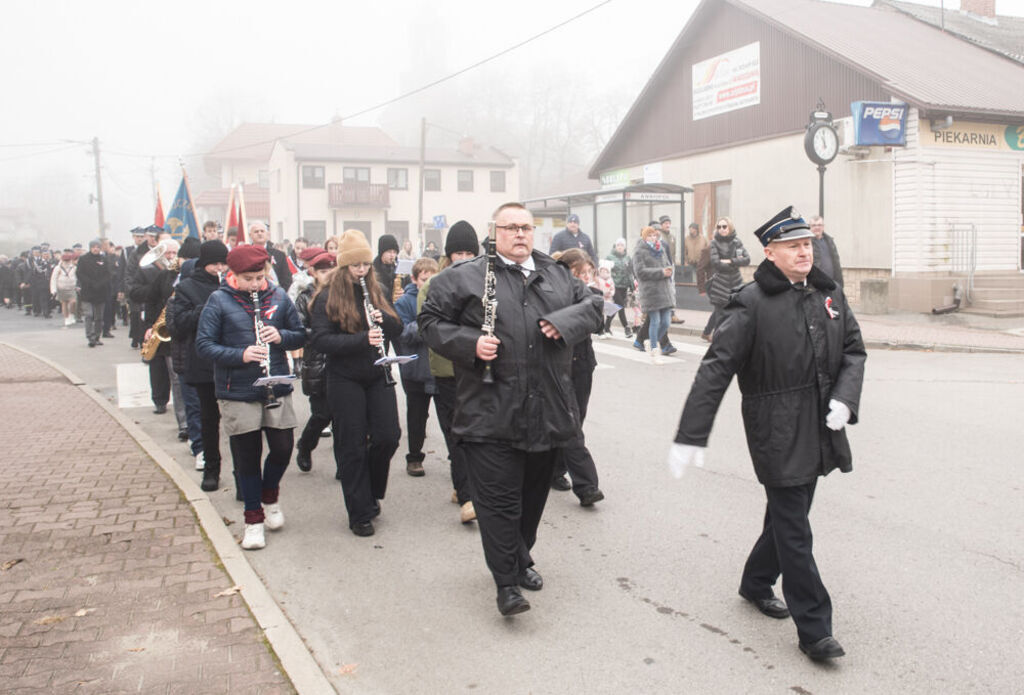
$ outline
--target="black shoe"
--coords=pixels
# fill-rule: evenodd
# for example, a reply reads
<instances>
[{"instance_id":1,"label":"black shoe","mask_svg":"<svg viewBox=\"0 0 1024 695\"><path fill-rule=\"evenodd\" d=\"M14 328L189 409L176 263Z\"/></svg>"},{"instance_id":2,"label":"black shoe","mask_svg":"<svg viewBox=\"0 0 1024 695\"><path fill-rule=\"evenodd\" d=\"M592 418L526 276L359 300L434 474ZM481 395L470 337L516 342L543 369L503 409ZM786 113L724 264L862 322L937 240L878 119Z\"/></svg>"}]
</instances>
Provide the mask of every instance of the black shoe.
<instances>
[{"instance_id":1,"label":"black shoe","mask_svg":"<svg viewBox=\"0 0 1024 695\"><path fill-rule=\"evenodd\" d=\"M131 348L134 349L139 349L140 345L138 341L132 339L131 344Z\"/></svg>"},{"instance_id":2,"label":"black shoe","mask_svg":"<svg viewBox=\"0 0 1024 695\"><path fill-rule=\"evenodd\" d=\"M845 655L845 651L837 640L833 636L828 636L811 644L806 644L802 642L799 645L800 650L811 659L817 661L821 661L841 657Z\"/></svg>"},{"instance_id":3,"label":"black shoe","mask_svg":"<svg viewBox=\"0 0 1024 695\"><path fill-rule=\"evenodd\" d=\"M543 586L543 580L540 574L532 567L528 567L516 578L519 586L531 591L539 591Z\"/></svg>"},{"instance_id":4,"label":"black shoe","mask_svg":"<svg viewBox=\"0 0 1024 695\"><path fill-rule=\"evenodd\" d=\"M518 587L514 586L504 586L498 588L497 597L497 604L499 612L504 616L509 616L518 614L530 610L530 603L522 594Z\"/></svg>"},{"instance_id":5,"label":"black shoe","mask_svg":"<svg viewBox=\"0 0 1024 695\"><path fill-rule=\"evenodd\" d=\"M102 333L102 337L109 338L113 338L115 337L110 331Z\"/></svg>"},{"instance_id":6,"label":"black shoe","mask_svg":"<svg viewBox=\"0 0 1024 695\"><path fill-rule=\"evenodd\" d=\"M187 430L180 430L178 433L178 440L184 442L184 441L188 441L188 434Z\"/></svg>"},{"instance_id":7,"label":"black shoe","mask_svg":"<svg viewBox=\"0 0 1024 695\"><path fill-rule=\"evenodd\" d=\"M571 489L571 484L565 474L552 479L551 486L554 489L560 491L567 491Z\"/></svg>"},{"instance_id":8,"label":"black shoe","mask_svg":"<svg viewBox=\"0 0 1024 695\"><path fill-rule=\"evenodd\" d=\"M425 475L425 472L421 461L409 461L406 468L407 474L414 477L421 477Z\"/></svg>"},{"instance_id":9,"label":"black shoe","mask_svg":"<svg viewBox=\"0 0 1024 695\"><path fill-rule=\"evenodd\" d=\"M97 345L104 345L104 343L100 340L96 340L95 343Z\"/></svg>"},{"instance_id":10,"label":"black shoe","mask_svg":"<svg viewBox=\"0 0 1024 695\"><path fill-rule=\"evenodd\" d=\"M670 355L678 351L678 350L674 345L670 344L662 348L662 355Z\"/></svg>"},{"instance_id":11,"label":"black shoe","mask_svg":"<svg viewBox=\"0 0 1024 695\"><path fill-rule=\"evenodd\" d=\"M374 535L375 531L372 522L365 522L354 524L351 528L352 532L357 536L366 537Z\"/></svg>"},{"instance_id":12,"label":"black shoe","mask_svg":"<svg viewBox=\"0 0 1024 695\"><path fill-rule=\"evenodd\" d=\"M754 605L763 614L776 619L784 619L790 617L790 613L787 607L783 601L773 595L769 598L757 599L749 595L741 589L739 593L740 596Z\"/></svg>"},{"instance_id":13,"label":"black shoe","mask_svg":"<svg viewBox=\"0 0 1024 695\"><path fill-rule=\"evenodd\" d=\"M628 328L625 328L624 331L625 338L630 339L634 337L634 334L632 330Z\"/></svg>"},{"instance_id":14,"label":"black shoe","mask_svg":"<svg viewBox=\"0 0 1024 695\"><path fill-rule=\"evenodd\" d=\"M216 491L219 487L219 473L213 473L207 470L204 470L204 475L201 484L201 490L208 492Z\"/></svg>"},{"instance_id":15,"label":"black shoe","mask_svg":"<svg viewBox=\"0 0 1024 695\"><path fill-rule=\"evenodd\" d=\"M166 404L162 405L156 405L153 411L154 414L166 414L167 410Z\"/></svg>"},{"instance_id":16,"label":"black shoe","mask_svg":"<svg viewBox=\"0 0 1024 695\"><path fill-rule=\"evenodd\" d=\"M599 488L595 488L585 492L580 496L580 505L584 507L589 507L605 498L603 493Z\"/></svg>"},{"instance_id":17,"label":"black shoe","mask_svg":"<svg viewBox=\"0 0 1024 695\"><path fill-rule=\"evenodd\" d=\"M94 348L96 346L96 342L94 341L89 341L88 343L88 347L90 348Z\"/></svg>"},{"instance_id":18,"label":"black shoe","mask_svg":"<svg viewBox=\"0 0 1024 695\"><path fill-rule=\"evenodd\" d=\"M311 471L312 464L311 457L311 452L309 451L300 443L296 448L296 463L300 471L307 472Z\"/></svg>"}]
</instances>

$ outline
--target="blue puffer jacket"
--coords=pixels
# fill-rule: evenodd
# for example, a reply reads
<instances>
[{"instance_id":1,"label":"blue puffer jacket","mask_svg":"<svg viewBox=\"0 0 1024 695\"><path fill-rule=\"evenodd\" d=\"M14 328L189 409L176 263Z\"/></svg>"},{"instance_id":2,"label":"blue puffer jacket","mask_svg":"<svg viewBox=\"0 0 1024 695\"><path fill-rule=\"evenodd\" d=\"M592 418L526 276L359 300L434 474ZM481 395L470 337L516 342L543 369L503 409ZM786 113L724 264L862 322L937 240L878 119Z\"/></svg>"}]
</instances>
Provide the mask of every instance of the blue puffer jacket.
<instances>
[{"instance_id":1,"label":"blue puffer jacket","mask_svg":"<svg viewBox=\"0 0 1024 695\"><path fill-rule=\"evenodd\" d=\"M265 388L252 386L254 381L264 375L259 362L243 362L243 354L246 347L255 344L254 309L250 294L230 287L225 284L211 294L200 316L195 343L196 351L200 357L213 362L216 396L220 399L240 401L262 401L266 394ZM301 348L305 341L305 332L295 306L284 290L272 283L258 293L264 325L277 327L282 339L280 343L271 344L270 357L270 374L288 374L286 351ZM280 397L292 392L291 385L274 385L274 395Z\"/></svg>"}]
</instances>

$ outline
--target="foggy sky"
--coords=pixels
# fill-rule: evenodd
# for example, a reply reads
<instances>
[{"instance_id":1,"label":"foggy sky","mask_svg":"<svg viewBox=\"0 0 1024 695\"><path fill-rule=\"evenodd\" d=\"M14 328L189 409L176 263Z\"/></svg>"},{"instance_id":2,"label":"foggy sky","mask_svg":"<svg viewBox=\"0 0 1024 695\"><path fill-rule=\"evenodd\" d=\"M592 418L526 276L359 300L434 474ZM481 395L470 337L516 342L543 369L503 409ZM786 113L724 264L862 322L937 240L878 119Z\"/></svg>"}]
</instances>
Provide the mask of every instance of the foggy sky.
<instances>
[{"instance_id":1,"label":"foggy sky","mask_svg":"<svg viewBox=\"0 0 1024 695\"><path fill-rule=\"evenodd\" d=\"M74 229L48 230L54 242L92 237L96 228L96 208L86 198L94 188L93 162L87 147L61 141L100 139L103 150L103 185L109 236L124 241L127 228L152 220L151 155L167 207L180 179L176 156L192 154L225 124L241 120L316 124L357 112L399 95L403 89L452 73L598 4L601 0L490 2L455 0L427 3L403 0L374 3L323 0L226 2L187 0L157 4L123 0L37 0L6 4L0 31L0 87L5 107L0 110L0 206L15 207L30 183L53 190L33 192L24 205L65 205L69 211L59 224ZM583 18L475 71L498 76L527 75L541 66L552 73L581 71L621 87L631 103L685 24L698 0L615 0ZM1024 0L997 0L998 13L1024 15ZM378 125L379 110L349 122L358 125ZM201 157L185 158L188 170L201 169ZM530 106L510 104L528 119ZM26 143L42 143L36 147L10 147Z\"/></svg>"}]
</instances>

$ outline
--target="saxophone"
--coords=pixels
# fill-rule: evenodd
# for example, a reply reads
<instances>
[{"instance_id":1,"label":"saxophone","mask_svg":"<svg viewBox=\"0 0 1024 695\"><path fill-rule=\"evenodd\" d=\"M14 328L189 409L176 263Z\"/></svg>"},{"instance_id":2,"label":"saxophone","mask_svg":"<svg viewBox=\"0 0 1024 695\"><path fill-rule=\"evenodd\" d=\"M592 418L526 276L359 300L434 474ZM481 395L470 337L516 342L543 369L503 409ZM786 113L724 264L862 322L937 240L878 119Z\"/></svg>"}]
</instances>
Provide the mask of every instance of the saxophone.
<instances>
[{"instance_id":1,"label":"saxophone","mask_svg":"<svg viewBox=\"0 0 1024 695\"><path fill-rule=\"evenodd\" d=\"M265 378L271 376L270 371L270 352L269 345L260 338L260 334L264 326L261 315L261 307L260 303L259 292L254 290L251 294L254 310L254 327L257 346L267 348L266 356L261 362ZM270 410L278 407L282 404L277 400L273 390L273 385L266 385L267 393L264 402L264 408Z\"/></svg>"},{"instance_id":2,"label":"saxophone","mask_svg":"<svg viewBox=\"0 0 1024 695\"><path fill-rule=\"evenodd\" d=\"M150 362L154 358L161 344L171 341L171 337L166 326L166 304L165 306L152 326L149 339L145 341L141 349L141 356L143 362Z\"/></svg>"}]
</instances>

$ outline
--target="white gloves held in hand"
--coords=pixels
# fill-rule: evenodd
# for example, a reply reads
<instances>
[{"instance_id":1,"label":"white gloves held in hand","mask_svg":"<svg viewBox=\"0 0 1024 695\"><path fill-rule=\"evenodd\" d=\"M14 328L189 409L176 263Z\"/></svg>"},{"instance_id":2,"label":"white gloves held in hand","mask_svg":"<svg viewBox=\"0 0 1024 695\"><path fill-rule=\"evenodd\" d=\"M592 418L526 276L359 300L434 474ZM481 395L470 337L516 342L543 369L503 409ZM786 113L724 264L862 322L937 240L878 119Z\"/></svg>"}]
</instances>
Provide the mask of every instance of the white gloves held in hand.
<instances>
[{"instance_id":1,"label":"white gloves held in hand","mask_svg":"<svg viewBox=\"0 0 1024 695\"><path fill-rule=\"evenodd\" d=\"M704 447L684 444L674 443L670 449L668 460L669 468L673 478L680 479L688 466L704 467Z\"/></svg>"},{"instance_id":2,"label":"white gloves held in hand","mask_svg":"<svg viewBox=\"0 0 1024 695\"><path fill-rule=\"evenodd\" d=\"M826 426L833 431L841 431L849 421L851 416L851 411L845 404L835 399L829 400L829 412L826 416Z\"/></svg>"}]
</instances>

